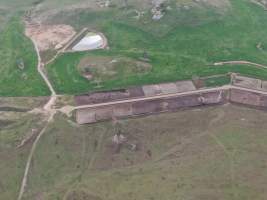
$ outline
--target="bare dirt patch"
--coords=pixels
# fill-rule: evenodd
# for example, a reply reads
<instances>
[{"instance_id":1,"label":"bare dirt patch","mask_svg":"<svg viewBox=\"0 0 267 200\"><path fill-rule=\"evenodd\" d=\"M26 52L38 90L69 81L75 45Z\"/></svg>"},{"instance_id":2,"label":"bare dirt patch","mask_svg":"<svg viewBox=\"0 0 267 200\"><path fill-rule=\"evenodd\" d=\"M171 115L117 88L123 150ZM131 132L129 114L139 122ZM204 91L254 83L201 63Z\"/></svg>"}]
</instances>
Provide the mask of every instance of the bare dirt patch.
<instances>
[{"instance_id":1,"label":"bare dirt patch","mask_svg":"<svg viewBox=\"0 0 267 200\"><path fill-rule=\"evenodd\" d=\"M139 74L148 72L152 69L152 65L149 63L129 58L125 57L115 57L95 56L89 56L82 59L79 64L78 67L79 70L82 75L83 76L90 80L95 78L97 79L106 80L111 79L120 75L121 76L127 76L133 74Z\"/></svg>"},{"instance_id":2,"label":"bare dirt patch","mask_svg":"<svg viewBox=\"0 0 267 200\"><path fill-rule=\"evenodd\" d=\"M58 49L63 47L76 33L76 32L72 26L63 24L58 24L60 25L27 25L26 28L25 32L27 36L33 39L37 44L40 51L45 51L53 49Z\"/></svg>"}]
</instances>

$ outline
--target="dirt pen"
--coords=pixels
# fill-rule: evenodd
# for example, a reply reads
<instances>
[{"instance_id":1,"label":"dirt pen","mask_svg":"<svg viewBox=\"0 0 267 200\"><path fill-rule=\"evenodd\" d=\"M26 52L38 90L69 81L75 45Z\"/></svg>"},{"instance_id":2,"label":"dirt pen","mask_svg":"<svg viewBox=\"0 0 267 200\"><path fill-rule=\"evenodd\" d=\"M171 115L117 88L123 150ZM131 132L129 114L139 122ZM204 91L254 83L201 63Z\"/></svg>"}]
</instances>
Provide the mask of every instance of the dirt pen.
<instances>
[{"instance_id":1,"label":"dirt pen","mask_svg":"<svg viewBox=\"0 0 267 200\"><path fill-rule=\"evenodd\" d=\"M146 115L155 114L166 112L173 112L182 109L204 106L221 105L227 103L232 103L245 105L251 107L262 109L267 109L267 95L255 92L251 92L246 90L238 89L230 89L228 90L220 90L216 91L182 96L151 100L138 101L129 103L122 103L99 107L97 108L90 108L80 109L76 111L76 119L78 124L94 123L107 120L110 120L115 117L118 118L123 118Z\"/></svg>"},{"instance_id":2,"label":"dirt pen","mask_svg":"<svg viewBox=\"0 0 267 200\"><path fill-rule=\"evenodd\" d=\"M262 109L267 109L267 95L255 92L251 92L243 90L235 89L231 89L230 92L229 101L232 103L236 103L245 105Z\"/></svg>"},{"instance_id":3,"label":"dirt pen","mask_svg":"<svg viewBox=\"0 0 267 200\"><path fill-rule=\"evenodd\" d=\"M111 91L97 92L81 95L75 97L75 102L77 106L92 104L109 102L127 99L135 98L148 97L165 94L171 94L181 92L192 91L197 90L192 82L193 81L177 81L179 82L167 83L150 85L146 85L138 87L132 87L127 89L115 90Z\"/></svg>"},{"instance_id":4,"label":"dirt pen","mask_svg":"<svg viewBox=\"0 0 267 200\"><path fill-rule=\"evenodd\" d=\"M232 81L233 86L231 87L214 88L214 90L206 91L205 92L197 90L191 81L184 81L172 83L168 83L153 85L149 85L122 90L87 94L75 97L76 105L86 105L102 103L115 102L108 105L91 108L84 108L76 110L76 119L78 124L93 123L108 120L115 118L124 118L143 115L155 114L165 112L172 112L181 109L211 105L218 105L228 103L240 104L261 109L267 109L267 85L266 81L240 76L236 76ZM167 94L178 94L165 97L152 99L154 97ZM120 100L128 100L129 99L134 99L130 102ZM181 95L182 92L186 92L186 94ZM122 102L116 103L118 101Z\"/></svg>"},{"instance_id":5,"label":"dirt pen","mask_svg":"<svg viewBox=\"0 0 267 200\"><path fill-rule=\"evenodd\" d=\"M93 123L108 120L114 118L112 117L121 118L137 116L160 113L165 112L170 112L185 108L209 105L224 104L227 100L228 94L228 90L222 91L209 92L182 96L165 98L153 100L147 100L139 101L128 103L123 103L110 105L96 108L92 108L80 109L76 111L76 119L79 124Z\"/></svg>"}]
</instances>

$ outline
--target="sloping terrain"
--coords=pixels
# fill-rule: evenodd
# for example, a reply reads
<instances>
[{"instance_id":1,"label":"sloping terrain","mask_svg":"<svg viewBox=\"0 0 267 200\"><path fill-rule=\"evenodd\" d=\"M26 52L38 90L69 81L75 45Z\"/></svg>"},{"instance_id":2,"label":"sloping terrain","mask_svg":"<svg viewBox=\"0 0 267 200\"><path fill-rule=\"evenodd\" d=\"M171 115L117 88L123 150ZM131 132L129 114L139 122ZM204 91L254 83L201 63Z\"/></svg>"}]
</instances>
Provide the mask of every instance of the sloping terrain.
<instances>
[{"instance_id":1,"label":"sloping terrain","mask_svg":"<svg viewBox=\"0 0 267 200\"><path fill-rule=\"evenodd\" d=\"M28 113L34 107L39 106L45 103L47 99L43 98L0 98L0 167L0 200L12 200L17 198L21 182L25 168L26 161L31 147L32 142L36 136L39 130L43 125L44 121L42 116L38 114Z\"/></svg>"},{"instance_id":2,"label":"sloping terrain","mask_svg":"<svg viewBox=\"0 0 267 200\"><path fill-rule=\"evenodd\" d=\"M266 125L267 112L228 104L221 106L189 109L171 113L119 120L112 116L113 122L79 125L59 111L67 111L75 108L73 94L87 93L97 90L118 89L136 85L153 84L140 91L140 87L132 87L128 90L117 90L113 92L100 92L90 96L85 94L76 99L83 105L96 101L105 102L113 99L143 96L153 93L173 91L173 84L166 84L159 90L158 83L189 79L201 83L197 87L225 85L230 82L229 72L234 72L267 80L267 54L266 50L267 24L266 1L235 0L0 0L0 175L0 200L105 200L156 200L161 199L210 200L262 200L266 199L267 171L267 146ZM107 40L107 48L88 52L72 52L64 51L64 45L71 37L74 43L81 38L71 36L84 30L103 34ZM245 93L237 89L230 92L235 102L258 106L266 104L264 97L253 93ZM266 89L266 82L235 75L234 85L247 86L257 89ZM147 104L141 102L139 112L143 113ZM32 32L26 38L25 29L30 27ZM190 80L189 87L196 89ZM104 108L99 114L106 115ZM52 93L51 98L39 96L46 96ZM6 96L25 96L16 98Z\"/></svg>"},{"instance_id":3,"label":"sloping terrain","mask_svg":"<svg viewBox=\"0 0 267 200\"><path fill-rule=\"evenodd\" d=\"M219 107L212 107L204 109L197 109L182 111L177 113L165 114L121 121L115 126L110 123L105 123L87 126L78 126L60 116L56 116L54 124L51 124L38 147L34 156L34 161L30 171L28 187L24 199L92 199L112 200L155 199L234 199L265 199L266 193L264 189L266 182L266 146L265 121L267 116L265 112L231 105ZM119 131L128 141L119 147L113 143L114 135ZM132 149L132 145L136 145L137 149Z\"/></svg>"},{"instance_id":4,"label":"sloping terrain","mask_svg":"<svg viewBox=\"0 0 267 200\"><path fill-rule=\"evenodd\" d=\"M267 19L266 11L260 6L247 0L233 0L228 2L225 6L216 7L199 2L195 2L193 7L189 2L174 4L171 2L166 5L165 15L159 20L153 20L150 8L139 19L132 15L130 11L136 9L132 7L121 9L123 8L114 7L104 10L99 11L87 10L79 10L75 12L63 12L50 19L47 19L47 23L68 23L80 30L81 27L88 27L104 33L108 40L109 50L101 50L94 52L72 53L66 53L61 55L52 63L47 66L49 76L55 87L59 93L77 94L93 90L103 90L123 88L132 85L140 85L186 79L190 79L194 76L206 76L218 74L225 74L229 72L235 72L250 76L266 79L267 75L267 69L260 69L246 65L241 66L237 64L229 66L219 67L213 66L213 63L222 61L233 60L245 60L261 64L267 64L266 55L266 46L264 38L267 38L266 23ZM148 73L138 74L126 74L122 76L118 75L108 79L102 76L89 81L79 73L78 66L81 60L97 55L98 56L122 56L141 61L145 59L152 66L152 70Z\"/></svg>"},{"instance_id":5,"label":"sloping terrain","mask_svg":"<svg viewBox=\"0 0 267 200\"><path fill-rule=\"evenodd\" d=\"M101 82L100 86L106 88L108 84L110 88L136 84L164 81L174 79L170 74L175 75L176 67L182 63L186 66L190 64L180 60L174 65L174 59L179 52L168 46L170 39L169 34L185 25L194 27L211 22L224 16L231 7L229 0L219 1L215 0L203 1L180 0L154 1L149 0L143 1L134 0L90 1L81 0L77 1L70 0L62 2L61 0L54 1L48 0L29 0L21 2L16 0L8 1L0 0L0 33L1 47L0 51L1 69L1 73L5 75L0 77L1 87L0 96L32 96L49 95L48 90L38 74L36 69L37 61L36 54L30 41L24 37L23 16L30 16L32 25L36 26L36 30L31 30L34 32L43 31L42 27L72 26L78 31L86 27L100 31L107 36L110 43L110 51L105 51L104 54L108 54L125 57L128 59L136 59L136 63L144 53L149 57L149 65L155 65L155 69L150 73L120 76L121 80L116 76L111 80L106 83L106 79L101 77L96 80L89 81L79 74L77 66L82 56L88 53L74 54L69 62L70 53L63 55L48 67L49 75L59 93L78 93L87 91L95 87L95 82ZM46 51L41 54L46 62L57 53L55 50L47 50L55 42L64 42L55 38L51 38L51 42L45 47ZM61 32L54 36L50 32L46 36L42 36L43 38L60 36ZM164 75L164 79L157 77L160 70ZM179 72L182 75L177 79L182 79L189 76ZM189 69L190 75L198 73ZM69 83L65 85L63 77L68 80ZM200 65L199 61L204 59L195 58ZM188 56L180 54L184 58ZM127 78L126 83L122 80ZM173 61L167 63L167 60Z\"/></svg>"}]
</instances>

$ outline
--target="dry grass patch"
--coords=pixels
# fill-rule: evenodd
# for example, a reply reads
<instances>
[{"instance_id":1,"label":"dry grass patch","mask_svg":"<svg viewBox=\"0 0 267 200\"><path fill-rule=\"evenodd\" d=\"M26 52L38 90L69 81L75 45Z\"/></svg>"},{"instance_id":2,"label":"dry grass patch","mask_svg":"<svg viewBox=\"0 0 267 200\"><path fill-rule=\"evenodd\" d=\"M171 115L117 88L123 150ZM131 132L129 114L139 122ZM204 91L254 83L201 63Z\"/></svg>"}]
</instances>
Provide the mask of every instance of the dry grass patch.
<instances>
[{"instance_id":1,"label":"dry grass patch","mask_svg":"<svg viewBox=\"0 0 267 200\"><path fill-rule=\"evenodd\" d=\"M96 79L105 80L112 79L119 76L120 75L126 76L130 76L134 74L141 74L149 72L152 68L152 65L149 63L125 57L115 57L95 56L89 56L82 58L78 66L78 68L81 74L85 77L90 80L92 79Z\"/></svg>"}]
</instances>

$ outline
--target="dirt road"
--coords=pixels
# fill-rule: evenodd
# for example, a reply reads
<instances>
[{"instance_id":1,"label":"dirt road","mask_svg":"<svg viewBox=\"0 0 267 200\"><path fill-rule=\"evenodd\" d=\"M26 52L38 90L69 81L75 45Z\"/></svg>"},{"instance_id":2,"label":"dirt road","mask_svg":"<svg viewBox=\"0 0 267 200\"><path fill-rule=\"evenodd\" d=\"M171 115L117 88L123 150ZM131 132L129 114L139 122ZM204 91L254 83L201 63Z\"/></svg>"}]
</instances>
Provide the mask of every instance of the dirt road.
<instances>
[{"instance_id":1,"label":"dirt road","mask_svg":"<svg viewBox=\"0 0 267 200\"><path fill-rule=\"evenodd\" d=\"M43 109L45 114L48 116L46 125L45 126L38 135L33 143L32 147L29 154L25 169L24 174L21 185L18 198L16 199L20 200L22 199L27 183L28 175L33 156L37 145L40 139L45 132L49 124L53 119L54 115L55 115L56 111L53 107L54 103L55 104L57 97L56 93L53 87L43 70L44 66L43 62L42 64L40 53L36 42L31 38L29 38L32 42L34 46L36 53L37 53L38 61L37 69L40 75L41 75L45 82L51 92L51 95L49 101L44 105Z\"/></svg>"},{"instance_id":2,"label":"dirt road","mask_svg":"<svg viewBox=\"0 0 267 200\"><path fill-rule=\"evenodd\" d=\"M255 63L249 61L245 61L242 60L238 61L232 61L218 62L214 63L214 66L230 65L250 65L258 67L267 69L267 66L261 64Z\"/></svg>"},{"instance_id":3,"label":"dirt road","mask_svg":"<svg viewBox=\"0 0 267 200\"><path fill-rule=\"evenodd\" d=\"M40 53L38 49L37 43L31 38L28 39L32 39L31 40L34 46L36 53L37 53L38 61L37 69L40 75L41 75L45 82L51 92L52 96L55 96L56 94L56 93L52 85L46 75L43 70L44 66L43 62L42 64Z\"/></svg>"},{"instance_id":4,"label":"dirt road","mask_svg":"<svg viewBox=\"0 0 267 200\"><path fill-rule=\"evenodd\" d=\"M49 126L49 122L51 122L54 114L53 114L49 117L48 121L45 126L38 135L35 140L30 151L26 165L23 178L22 181L18 198L16 199L21 200L25 191L26 185L27 185L28 175L30 167L35 150L40 139L45 132L48 126Z\"/></svg>"}]
</instances>

